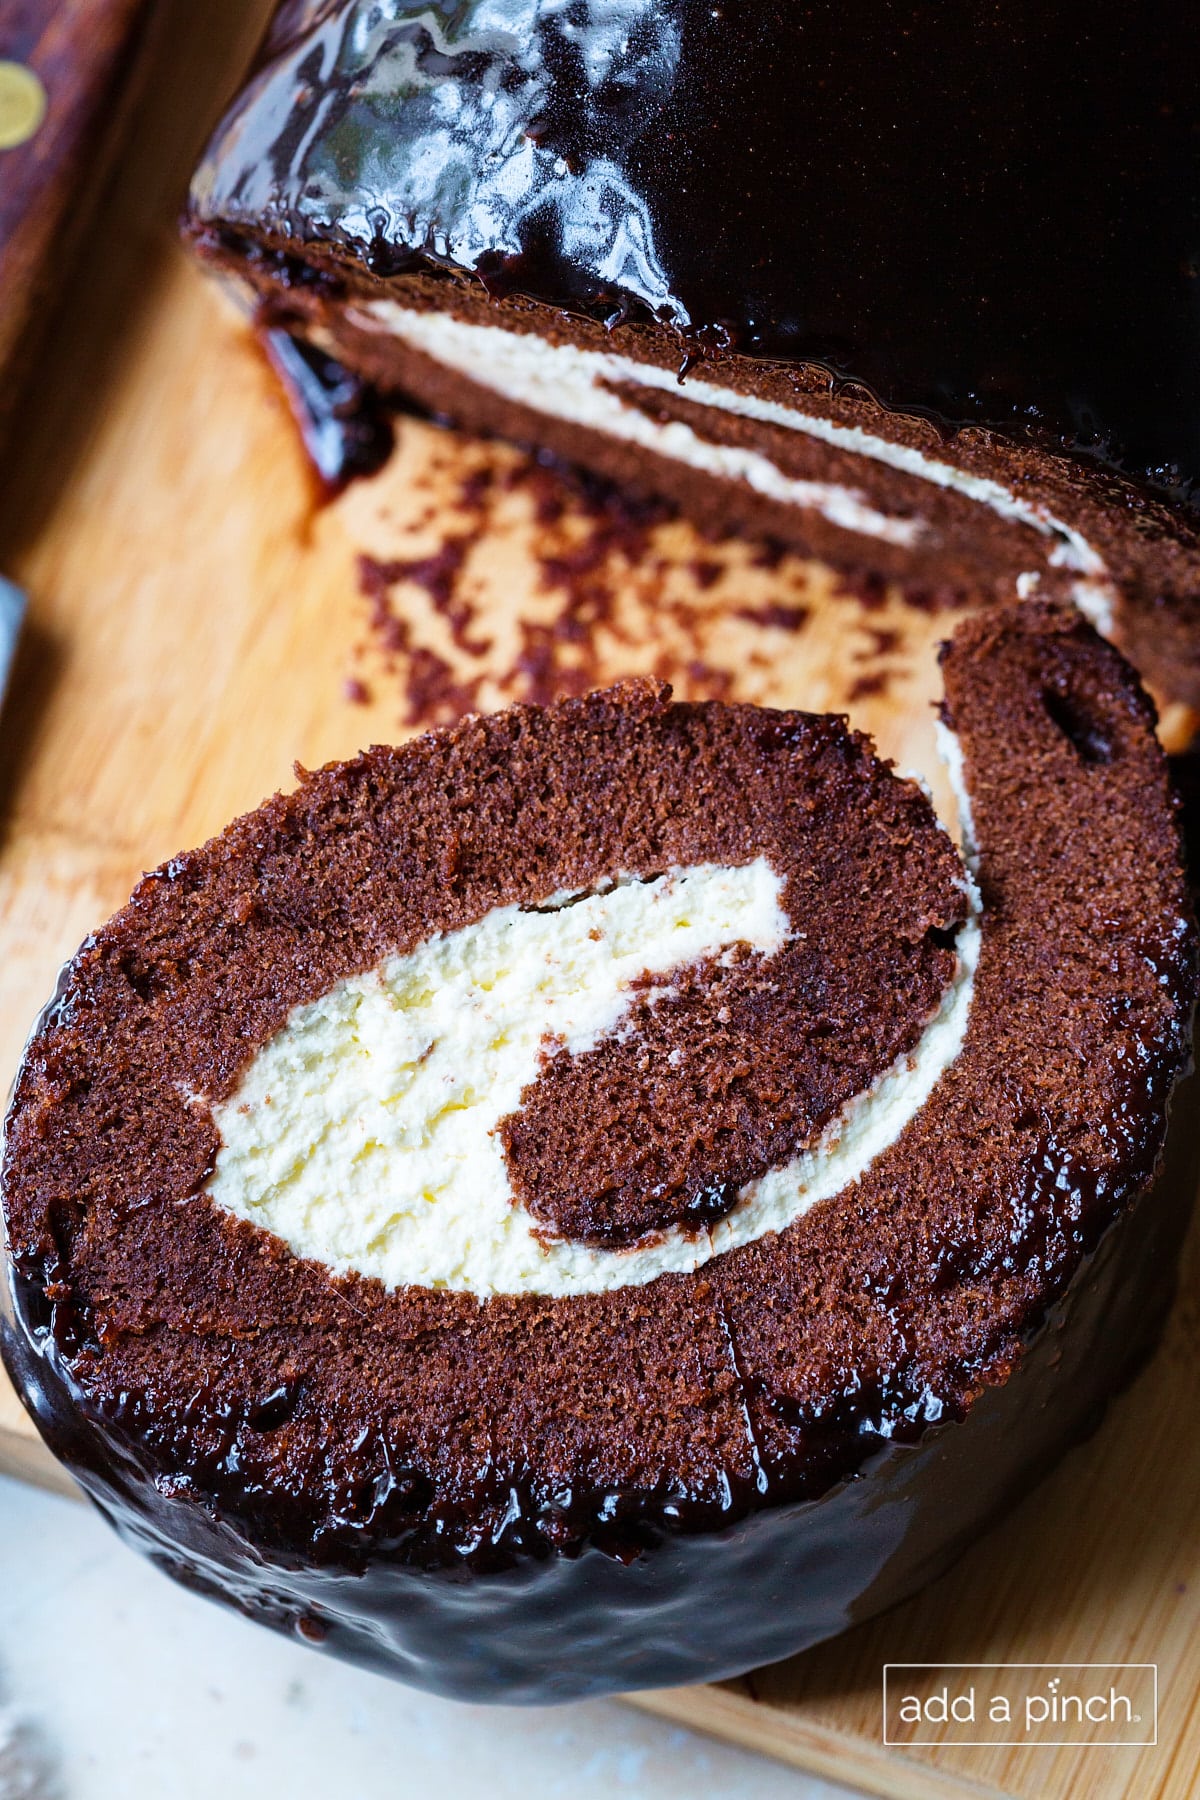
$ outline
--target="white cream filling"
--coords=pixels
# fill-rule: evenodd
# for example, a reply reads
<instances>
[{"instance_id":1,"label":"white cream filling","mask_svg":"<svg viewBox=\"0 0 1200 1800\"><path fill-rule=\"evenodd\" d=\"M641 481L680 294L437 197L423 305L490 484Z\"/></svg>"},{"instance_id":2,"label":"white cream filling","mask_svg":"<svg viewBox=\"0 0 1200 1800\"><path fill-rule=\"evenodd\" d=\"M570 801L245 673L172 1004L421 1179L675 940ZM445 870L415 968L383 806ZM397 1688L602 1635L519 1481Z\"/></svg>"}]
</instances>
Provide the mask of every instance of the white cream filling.
<instances>
[{"instance_id":1,"label":"white cream filling","mask_svg":"<svg viewBox=\"0 0 1200 1800\"><path fill-rule=\"evenodd\" d=\"M948 780L956 802L961 851L973 878L977 876L979 862L970 794L966 779L965 764L961 743L956 733L949 729L940 718L935 717L934 726L937 748L946 770Z\"/></svg>"},{"instance_id":2,"label":"white cream filling","mask_svg":"<svg viewBox=\"0 0 1200 1800\"><path fill-rule=\"evenodd\" d=\"M786 477L770 459L753 450L709 443L683 421L656 422L600 384L626 381L678 391L674 376L623 357L548 344L539 338L494 327L468 324L441 314L412 312L391 301L370 302L366 314L352 312L350 321L364 328L388 331L447 366L478 380L511 400L573 424L604 432L722 479L744 481L757 492L781 503L812 509L842 528L910 548L924 535L920 521L888 515L873 507L862 493L839 484ZM723 391L690 381L684 397L708 403L710 394Z\"/></svg>"},{"instance_id":3,"label":"white cream filling","mask_svg":"<svg viewBox=\"0 0 1200 1800\"><path fill-rule=\"evenodd\" d=\"M511 400L566 422L597 430L726 480L741 480L768 498L813 510L840 527L909 549L929 530L921 521L880 513L863 493L839 484L791 479L760 452L708 443L682 421L656 422L601 384L629 382L682 396L719 411L796 431L964 496L1053 540L1047 564L1077 574L1071 597L1101 631L1111 630L1116 593L1102 556L1077 529L1057 517L1042 503L1024 498L999 481L968 472L905 445L768 400L740 394L692 375L681 391L673 372L617 354L551 344L536 336L463 321L442 313L417 311L380 299L353 310L350 321L367 330L382 330Z\"/></svg>"},{"instance_id":4,"label":"white cream filling","mask_svg":"<svg viewBox=\"0 0 1200 1800\"><path fill-rule=\"evenodd\" d=\"M578 1055L623 1026L635 993L669 993L672 972L741 944L774 955L790 935L780 878L762 857L742 869L700 865L647 882L624 880L594 895L556 897L547 910L497 909L472 926L437 937L293 1011L283 1028L253 1058L232 1098L212 1108L222 1143L207 1191L216 1204L280 1236L297 1255L398 1286L561 1295L643 1284L669 1270L692 1271L723 1251L784 1227L856 1178L912 1119L961 1047L967 1024L979 945L978 900L971 887L971 916L959 935L957 972L916 1047L846 1107L816 1146L743 1188L732 1211L710 1230L692 1235L676 1228L620 1251L535 1236L535 1221L513 1198L496 1125L518 1105L546 1050Z\"/></svg>"}]
</instances>

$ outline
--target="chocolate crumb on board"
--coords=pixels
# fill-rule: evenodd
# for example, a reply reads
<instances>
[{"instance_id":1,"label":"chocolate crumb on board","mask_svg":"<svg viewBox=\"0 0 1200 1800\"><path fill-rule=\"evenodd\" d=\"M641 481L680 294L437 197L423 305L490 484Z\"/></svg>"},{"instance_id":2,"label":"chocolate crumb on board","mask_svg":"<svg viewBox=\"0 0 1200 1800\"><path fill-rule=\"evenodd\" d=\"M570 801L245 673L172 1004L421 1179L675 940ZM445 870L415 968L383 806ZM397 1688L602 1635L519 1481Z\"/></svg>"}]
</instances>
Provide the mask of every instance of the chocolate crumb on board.
<instances>
[{"instance_id":1,"label":"chocolate crumb on board","mask_svg":"<svg viewBox=\"0 0 1200 1800\"><path fill-rule=\"evenodd\" d=\"M366 605L366 639L360 649L379 671L378 692L395 694L403 727L447 724L468 711L512 700L545 704L601 687L621 673L645 673L669 682L686 699L754 698L777 665L780 635L794 640L818 623L822 602L810 564L774 543L702 536L667 503L637 500L593 476L547 458L438 430L437 438L448 445L450 478L440 504L413 509L414 554L400 533L384 554L363 549L358 556L358 586ZM852 680L848 700L886 695L903 647L900 633L872 619L896 599L884 584L839 582L834 592L850 606ZM488 587L496 550L518 538L525 560L508 630L498 628Z\"/></svg>"}]
</instances>

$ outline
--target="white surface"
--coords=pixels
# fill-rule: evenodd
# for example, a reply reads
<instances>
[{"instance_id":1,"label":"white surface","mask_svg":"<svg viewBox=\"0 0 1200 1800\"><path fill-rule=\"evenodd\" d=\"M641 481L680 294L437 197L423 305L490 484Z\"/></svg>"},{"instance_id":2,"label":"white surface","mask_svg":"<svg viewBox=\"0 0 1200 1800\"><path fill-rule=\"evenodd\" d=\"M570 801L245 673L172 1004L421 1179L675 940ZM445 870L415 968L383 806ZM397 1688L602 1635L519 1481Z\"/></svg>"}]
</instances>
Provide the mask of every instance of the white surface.
<instances>
[{"instance_id":1,"label":"white surface","mask_svg":"<svg viewBox=\"0 0 1200 1800\"><path fill-rule=\"evenodd\" d=\"M491 1709L443 1702L329 1660L179 1589L117 1541L90 1508L0 1480L0 1800L410 1800L720 1800L845 1800L847 1792L608 1701L553 1709Z\"/></svg>"}]
</instances>

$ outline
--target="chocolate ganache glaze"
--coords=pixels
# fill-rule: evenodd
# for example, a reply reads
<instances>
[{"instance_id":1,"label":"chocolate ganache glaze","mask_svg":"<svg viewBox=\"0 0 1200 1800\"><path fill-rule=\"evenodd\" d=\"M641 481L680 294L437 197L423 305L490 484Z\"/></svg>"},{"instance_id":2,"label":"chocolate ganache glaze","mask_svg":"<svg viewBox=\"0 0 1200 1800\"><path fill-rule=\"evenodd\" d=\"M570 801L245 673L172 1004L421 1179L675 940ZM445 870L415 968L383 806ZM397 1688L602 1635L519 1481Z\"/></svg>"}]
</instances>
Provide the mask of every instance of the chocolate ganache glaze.
<instances>
[{"instance_id":1,"label":"chocolate ganache glaze","mask_svg":"<svg viewBox=\"0 0 1200 1800\"><path fill-rule=\"evenodd\" d=\"M221 127L193 187L193 224L256 234L255 255L328 252L329 268L355 263L384 278L421 267L474 273L496 294L514 293L607 320L640 316L677 328L686 359L729 349L753 358L817 363L896 408L1083 452L1179 492L1200 477L1200 139L1193 22L1187 8L1158 0L1134 8L1106 0L966 8L941 1L777 5L745 0L467 0L432 7L414 0L303 0L278 12L260 68ZM293 279L319 280L319 269L295 262Z\"/></svg>"},{"instance_id":2,"label":"chocolate ganache glaze","mask_svg":"<svg viewBox=\"0 0 1200 1800\"><path fill-rule=\"evenodd\" d=\"M975 616L946 650L944 719L962 764L971 881L916 784L897 779L841 721L747 707L679 706L648 682L548 708L517 708L323 770L144 880L126 909L81 947L29 1043L6 1123L2 1196L10 1259L3 1356L43 1435L121 1532L179 1579L342 1655L448 1694L529 1701L718 1677L806 1647L908 1594L939 1571L1090 1426L1154 1341L1194 1189L1196 1134L1166 1131L1189 1060L1197 958L1175 806L1150 707L1127 666L1075 613L1042 604ZM339 1072L321 1008L391 956L416 999L429 980L404 959L496 922L546 943L603 939L605 910L676 895L675 931L697 923L682 884L716 870L718 885L782 897L716 932L717 952L684 963L643 1013L644 979L595 1043L549 1039L500 1135L513 1179L501 1226L526 1203L546 1241L530 1282L379 1278L365 1265L258 1223L222 1183L236 1121L283 1117L295 1099L279 1062L261 1107L245 1073L297 1029L301 1064ZM907 1082L954 994L970 1002L931 1083L824 1197L738 1237L752 1193L726 1189L793 1148L894 1055ZM650 1106L658 1116L614 1177L608 1126ZM589 1279L555 1286L542 1272L566 1245ZM784 1147L773 1142L775 1095L792 1108Z\"/></svg>"}]
</instances>

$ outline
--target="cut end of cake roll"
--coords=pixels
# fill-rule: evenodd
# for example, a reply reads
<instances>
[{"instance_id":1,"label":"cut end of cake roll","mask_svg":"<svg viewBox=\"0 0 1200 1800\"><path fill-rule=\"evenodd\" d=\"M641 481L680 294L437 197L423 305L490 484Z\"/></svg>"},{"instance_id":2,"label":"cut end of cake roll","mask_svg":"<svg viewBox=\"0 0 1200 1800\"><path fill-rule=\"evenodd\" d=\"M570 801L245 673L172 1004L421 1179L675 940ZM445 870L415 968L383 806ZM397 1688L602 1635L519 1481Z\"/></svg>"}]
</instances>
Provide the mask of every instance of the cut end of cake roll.
<instances>
[{"instance_id":1,"label":"cut end of cake roll","mask_svg":"<svg viewBox=\"0 0 1200 1800\"><path fill-rule=\"evenodd\" d=\"M263 60L216 132L194 180L186 229L198 252L236 283L267 324L432 413L546 449L632 489L663 494L705 524L771 535L801 551L913 586L996 599L1035 592L1069 601L1122 647L1163 697L1200 709L1200 354L1187 206L1197 114L1187 20L1161 7L1151 23L1116 6L1070 5L1030 19L948 21L937 8L898 25L890 7L861 8L851 33L839 12L646 1L629 8L504 4L449 8L343 0L329 7L282 6Z\"/></svg>"},{"instance_id":2,"label":"cut end of cake roll","mask_svg":"<svg viewBox=\"0 0 1200 1800\"><path fill-rule=\"evenodd\" d=\"M897 1598L942 1566L1076 1437L1145 1349L1164 1304L1185 1199L1160 1176L1171 1093L1188 1066L1196 954L1175 811L1149 703L1122 659L1070 610L1032 604L971 619L946 650L944 724L963 788L967 842L952 843L919 785L896 774L843 720L742 706L680 705L649 681L544 708L519 707L327 768L144 879L126 909L85 943L30 1041L7 1120L3 1196L12 1268L4 1354L47 1439L124 1531L184 1580L341 1653L445 1692L532 1700L703 1678L788 1653Z\"/></svg>"}]
</instances>

